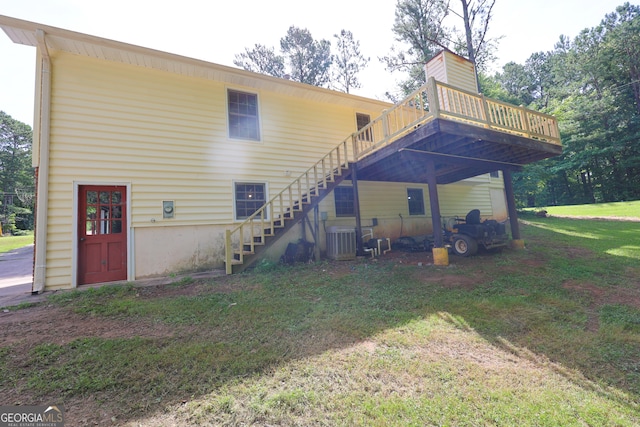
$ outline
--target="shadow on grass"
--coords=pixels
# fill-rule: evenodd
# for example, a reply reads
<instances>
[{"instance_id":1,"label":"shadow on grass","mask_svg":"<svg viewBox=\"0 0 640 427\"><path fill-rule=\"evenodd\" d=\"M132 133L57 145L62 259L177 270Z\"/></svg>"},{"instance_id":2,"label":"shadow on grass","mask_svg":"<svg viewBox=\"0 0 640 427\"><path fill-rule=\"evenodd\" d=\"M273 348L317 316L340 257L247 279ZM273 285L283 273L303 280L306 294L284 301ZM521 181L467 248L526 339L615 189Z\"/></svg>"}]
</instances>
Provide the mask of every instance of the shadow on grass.
<instances>
[{"instance_id":1,"label":"shadow on grass","mask_svg":"<svg viewBox=\"0 0 640 427\"><path fill-rule=\"evenodd\" d=\"M45 343L30 349L28 354L15 357L12 346L0 346L0 385L14 388L35 401L62 399L61 404L91 397L97 402L107 403L120 418L129 419L211 393L223 385L273 371L277 366L368 340L381 332L436 314L462 330L473 330L498 348L540 364L551 365L555 371L575 383L632 407L640 403L640 339L640 307L628 303L639 297L638 269L632 258L607 255L613 244L582 244L565 233L601 233L604 238L624 231L606 231L606 225L578 225L574 231L554 231L557 221L545 219L522 230L529 249L467 259L453 258L451 268L421 268L391 260L330 263L270 269L212 280L158 288L106 287L90 291L62 294L51 302L87 319L101 319L128 324L139 322L166 325L171 332L166 336L100 337L88 335L61 344ZM622 245L623 233L610 241Z\"/></svg>"}]
</instances>

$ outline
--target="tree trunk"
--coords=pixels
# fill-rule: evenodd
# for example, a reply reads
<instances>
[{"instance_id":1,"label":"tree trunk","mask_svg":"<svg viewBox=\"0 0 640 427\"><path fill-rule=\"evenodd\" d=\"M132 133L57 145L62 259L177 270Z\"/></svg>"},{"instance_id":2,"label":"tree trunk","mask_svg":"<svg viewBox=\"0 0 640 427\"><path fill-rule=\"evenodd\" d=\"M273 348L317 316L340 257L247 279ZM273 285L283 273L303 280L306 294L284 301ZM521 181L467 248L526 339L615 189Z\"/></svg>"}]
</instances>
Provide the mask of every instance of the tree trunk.
<instances>
[{"instance_id":1,"label":"tree trunk","mask_svg":"<svg viewBox=\"0 0 640 427\"><path fill-rule=\"evenodd\" d=\"M463 9L463 17L465 29L467 49L468 53L468 59L473 63L476 81L477 89L480 90L480 85L477 71L476 67L475 52L473 44L471 26L468 8L469 4L467 0L461 0Z\"/></svg>"}]
</instances>

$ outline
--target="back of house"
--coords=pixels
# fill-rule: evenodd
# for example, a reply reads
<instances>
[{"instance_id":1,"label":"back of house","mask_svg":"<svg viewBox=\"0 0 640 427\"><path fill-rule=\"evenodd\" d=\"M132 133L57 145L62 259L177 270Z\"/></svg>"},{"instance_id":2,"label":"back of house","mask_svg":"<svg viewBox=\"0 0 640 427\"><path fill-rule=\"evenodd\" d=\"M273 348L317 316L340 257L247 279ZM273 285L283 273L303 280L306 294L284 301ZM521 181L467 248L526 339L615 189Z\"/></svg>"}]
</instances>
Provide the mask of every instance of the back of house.
<instances>
[{"instance_id":1,"label":"back of house","mask_svg":"<svg viewBox=\"0 0 640 427\"><path fill-rule=\"evenodd\" d=\"M391 107L389 103L347 94L21 20L0 16L0 26L14 42L36 46L37 56L33 164L37 172L37 217L34 292L77 287L85 284L131 280L188 271L224 268L225 231L237 225L343 140ZM364 181L359 184L360 210L365 226L375 221L375 234L393 239L402 236L431 233L428 192L426 184ZM484 216L506 220L502 175L483 175L439 188L443 216L463 215L472 208L479 208ZM355 222L351 184L346 182L319 204L323 228L316 243L325 252L325 231L331 227L353 227ZM277 260L288 243L306 237L304 230L294 229L265 256Z\"/></svg>"}]
</instances>

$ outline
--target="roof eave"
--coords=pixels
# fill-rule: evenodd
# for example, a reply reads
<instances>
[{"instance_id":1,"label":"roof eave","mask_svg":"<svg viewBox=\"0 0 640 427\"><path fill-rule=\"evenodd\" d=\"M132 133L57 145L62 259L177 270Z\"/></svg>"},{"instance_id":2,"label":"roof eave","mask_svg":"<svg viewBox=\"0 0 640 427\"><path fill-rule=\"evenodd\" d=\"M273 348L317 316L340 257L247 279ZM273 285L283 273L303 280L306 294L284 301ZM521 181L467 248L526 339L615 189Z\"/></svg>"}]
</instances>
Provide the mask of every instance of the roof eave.
<instances>
[{"instance_id":1,"label":"roof eave","mask_svg":"<svg viewBox=\"0 0 640 427\"><path fill-rule=\"evenodd\" d=\"M57 50L90 57L201 78L222 81L226 83L259 89L268 86L279 92L301 97L323 100L351 106L355 108L389 108L392 104L382 101L345 93L266 75L170 53L55 27L1 15L0 16L0 27L14 43L37 47L35 31L39 29L45 32L47 47L53 51Z\"/></svg>"}]
</instances>

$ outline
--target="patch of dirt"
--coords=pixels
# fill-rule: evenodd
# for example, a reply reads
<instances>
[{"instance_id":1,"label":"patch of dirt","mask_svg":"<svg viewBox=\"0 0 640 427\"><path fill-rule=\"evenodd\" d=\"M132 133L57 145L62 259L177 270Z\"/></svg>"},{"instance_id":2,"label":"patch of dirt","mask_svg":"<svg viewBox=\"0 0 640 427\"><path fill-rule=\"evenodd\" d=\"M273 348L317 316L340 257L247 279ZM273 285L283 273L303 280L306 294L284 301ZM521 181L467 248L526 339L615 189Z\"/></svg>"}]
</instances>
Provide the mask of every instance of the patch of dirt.
<instances>
[{"instance_id":1,"label":"patch of dirt","mask_svg":"<svg viewBox=\"0 0 640 427\"><path fill-rule=\"evenodd\" d=\"M433 284L446 288L451 289L457 288L465 290L472 290L478 285L479 281L476 276L459 275L453 276L445 272L432 271L427 275L422 276L422 280L424 283Z\"/></svg>"},{"instance_id":2,"label":"patch of dirt","mask_svg":"<svg viewBox=\"0 0 640 427\"><path fill-rule=\"evenodd\" d=\"M126 321L92 316L80 315L65 309L50 305L42 305L21 310L4 313L0 313L0 342L4 345L22 347L27 350L43 343L62 345L77 339L90 337L111 338L128 338L142 336L154 338L169 337L173 336L175 330L164 325L142 320Z\"/></svg>"},{"instance_id":3,"label":"patch of dirt","mask_svg":"<svg viewBox=\"0 0 640 427\"><path fill-rule=\"evenodd\" d=\"M175 328L141 319L131 320L110 319L96 316L76 314L67 309L45 304L24 309L0 313L0 347L13 347L13 354L27 356L37 345L46 344L64 345L78 339L98 337L107 339L140 337L151 338L173 337L178 333ZM113 425L111 418L106 413L114 413L113 408L109 408L108 395L106 399L96 396L78 396L64 401L65 413L65 425L73 426L86 425ZM7 405L38 405L59 403L60 396L34 398L21 392L21 385L0 390L0 401Z\"/></svg>"},{"instance_id":4,"label":"patch of dirt","mask_svg":"<svg viewBox=\"0 0 640 427\"><path fill-rule=\"evenodd\" d=\"M627 305L635 308L640 309L640 287L636 286L632 288L624 288L620 287L608 288L599 287L590 283L582 283L570 280L562 284L563 288L568 290L575 291L582 294L586 294L591 300L588 311L587 331L597 332L599 328L599 310L603 305L610 304L614 304Z\"/></svg>"},{"instance_id":5,"label":"patch of dirt","mask_svg":"<svg viewBox=\"0 0 640 427\"><path fill-rule=\"evenodd\" d=\"M570 259L586 258L592 255L594 253L590 250L585 248L566 246L565 248L564 246L564 251L567 257Z\"/></svg>"}]
</instances>

